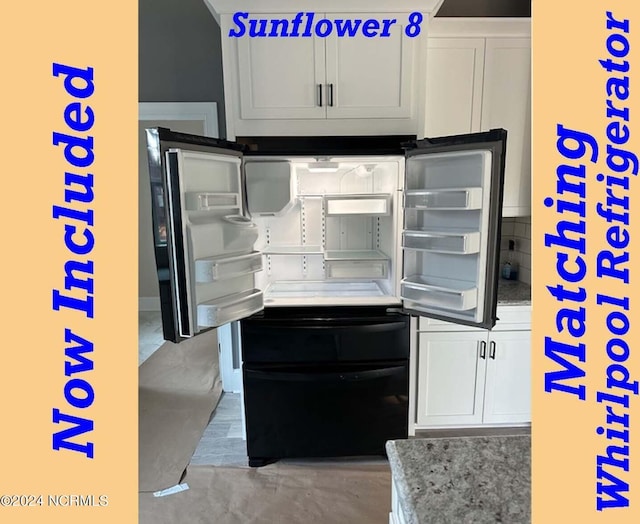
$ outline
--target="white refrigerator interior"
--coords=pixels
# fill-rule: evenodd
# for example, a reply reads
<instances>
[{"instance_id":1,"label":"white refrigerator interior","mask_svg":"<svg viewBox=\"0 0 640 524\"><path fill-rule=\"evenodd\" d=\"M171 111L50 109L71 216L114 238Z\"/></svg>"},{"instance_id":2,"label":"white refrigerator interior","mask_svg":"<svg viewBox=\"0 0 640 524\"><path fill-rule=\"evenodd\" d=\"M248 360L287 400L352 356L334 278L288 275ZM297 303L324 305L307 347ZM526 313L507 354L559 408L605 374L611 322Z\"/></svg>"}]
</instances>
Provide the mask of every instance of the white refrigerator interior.
<instances>
[{"instance_id":1,"label":"white refrigerator interior","mask_svg":"<svg viewBox=\"0 0 640 524\"><path fill-rule=\"evenodd\" d=\"M184 263L189 269L188 299L198 318L189 318L192 332L242 318L266 306L399 304L403 298L408 309L447 315L475 322L482 321L484 301L479 297L484 287L491 165L491 151L456 152L413 156L406 161L406 182L404 178L404 157L345 157L322 161L311 158L245 158L244 171L247 207L245 215L241 163L237 157L175 150L168 152L168 166L179 165L186 246Z\"/></svg>"},{"instance_id":2,"label":"white refrigerator interior","mask_svg":"<svg viewBox=\"0 0 640 524\"><path fill-rule=\"evenodd\" d=\"M245 159L248 211L258 230L256 249L264 253L263 270L256 275L257 286L264 290L265 305L364 305L399 303L396 295L397 265L397 242L400 176L403 172L404 158L355 158L332 158L330 162L303 158L274 160L255 158Z\"/></svg>"}]
</instances>

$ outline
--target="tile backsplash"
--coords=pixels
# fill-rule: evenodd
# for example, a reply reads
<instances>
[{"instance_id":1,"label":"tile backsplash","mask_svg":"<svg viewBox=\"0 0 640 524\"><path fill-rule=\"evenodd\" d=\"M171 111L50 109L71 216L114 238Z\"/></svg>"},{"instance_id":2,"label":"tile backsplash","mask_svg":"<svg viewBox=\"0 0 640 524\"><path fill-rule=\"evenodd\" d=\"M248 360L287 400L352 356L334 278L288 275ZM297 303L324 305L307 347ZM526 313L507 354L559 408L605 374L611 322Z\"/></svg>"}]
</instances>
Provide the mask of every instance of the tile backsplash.
<instances>
[{"instance_id":1,"label":"tile backsplash","mask_svg":"<svg viewBox=\"0 0 640 524\"><path fill-rule=\"evenodd\" d=\"M502 233L500 247L500 267L508 260L518 264L518 280L531 285L531 217L502 218ZM515 247L514 251L508 251L509 240L515 240Z\"/></svg>"}]
</instances>

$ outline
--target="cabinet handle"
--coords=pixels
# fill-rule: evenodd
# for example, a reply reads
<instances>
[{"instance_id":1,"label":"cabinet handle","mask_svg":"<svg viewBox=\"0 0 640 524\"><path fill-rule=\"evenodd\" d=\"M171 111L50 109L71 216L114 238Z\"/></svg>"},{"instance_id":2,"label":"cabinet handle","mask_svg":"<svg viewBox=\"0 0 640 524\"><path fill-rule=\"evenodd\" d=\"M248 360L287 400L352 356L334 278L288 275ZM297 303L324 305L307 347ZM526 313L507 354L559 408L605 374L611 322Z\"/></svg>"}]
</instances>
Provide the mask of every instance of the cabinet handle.
<instances>
[{"instance_id":1,"label":"cabinet handle","mask_svg":"<svg viewBox=\"0 0 640 524\"><path fill-rule=\"evenodd\" d=\"M333 96L334 91L332 82L330 85L329 83L329 101L328 105L331 107L333 107L334 103Z\"/></svg>"},{"instance_id":2,"label":"cabinet handle","mask_svg":"<svg viewBox=\"0 0 640 524\"><path fill-rule=\"evenodd\" d=\"M486 343L485 341L481 341L480 344L480 358L485 359L486 357Z\"/></svg>"},{"instance_id":3,"label":"cabinet handle","mask_svg":"<svg viewBox=\"0 0 640 524\"><path fill-rule=\"evenodd\" d=\"M490 358L495 360L496 350L496 345L495 341L491 341L490 344Z\"/></svg>"},{"instance_id":4,"label":"cabinet handle","mask_svg":"<svg viewBox=\"0 0 640 524\"><path fill-rule=\"evenodd\" d=\"M323 105L322 84L318 84L318 106L322 107Z\"/></svg>"}]
</instances>

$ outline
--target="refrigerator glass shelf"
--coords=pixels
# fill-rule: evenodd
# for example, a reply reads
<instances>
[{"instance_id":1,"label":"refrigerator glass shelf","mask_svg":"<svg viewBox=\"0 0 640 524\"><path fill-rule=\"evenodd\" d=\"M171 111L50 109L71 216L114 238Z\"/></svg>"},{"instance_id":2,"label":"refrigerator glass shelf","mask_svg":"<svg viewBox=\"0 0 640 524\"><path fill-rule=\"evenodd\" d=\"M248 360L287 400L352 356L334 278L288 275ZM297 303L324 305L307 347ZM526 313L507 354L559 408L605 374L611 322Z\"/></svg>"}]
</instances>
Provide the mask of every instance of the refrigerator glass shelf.
<instances>
[{"instance_id":1,"label":"refrigerator glass shelf","mask_svg":"<svg viewBox=\"0 0 640 524\"><path fill-rule=\"evenodd\" d=\"M388 258L385 254L378 250L332 250L324 252L324 259L327 261L338 261L361 260L388 260Z\"/></svg>"},{"instance_id":2,"label":"refrigerator glass shelf","mask_svg":"<svg viewBox=\"0 0 640 524\"><path fill-rule=\"evenodd\" d=\"M268 255L319 255L324 253L320 245L288 246L279 246L269 245L262 250L263 254Z\"/></svg>"},{"instance_id":3,"label":"refrigerator glass shelf","mask_svg":"<svg viewBox=\"0 0 640 524\"><path fill-rule=\"evenodd\" d=\"M391 211L391 195L387 194L368 194L364 195L325 195L325 207L327 216L369 215L389 215Z\"/></svg>"},{"instance_id":4,"label":"refrigerator glass shelf","mask_svg":"<svg viewBox=\"0 0 640 524\"><path fill-rule=\"evenodd\" d=\"M470 188L446 189L416 190L407 190L405 193L405 208L423 210L469 210L480 209L482 205L482 187L472 187Z\"/></svg>"},{"instance_id":5,"label":"refrigerator glass shelf","mask_svg":"<svg viewBox=\"0 0 640 524\"><path fill-rule=\"evenodd\" d=\"M418 302L427 307L431 306L437 308L464 311L473 309L477 307L477 287L471 282L414 275L401 280L401 297L411 301Z\"/></svg>"},{"instance_id":6,"label":"refrigerator glass shelf","mask_svg":"<svg viewBox=\"0 0 640 524\"><path fill-rule=\"evenodd\" d=\"M195 268L196 282L201 283L205 283L228 279L257 272L262 269L262 255L258 252L253 252L245 255L225 257L212 257L201 259L195 261Z\"/></svg>"},{"instance_id":7,"label":"refrigerator glass shelf","mask_svg":"<svg viewBox=\"0 0 640 524\"><path fill-rule=\"evenodd\" d=\"M237 193L223 193L201 192L187 192L185 195L185 206L188 211L207 211L221 209L240 209L240 195Z\"/></svg>"},{"instance_id":8,"label":"refrigerator glass shelf","mask_svg":"<svg viewBox=\"0 0 640 524\"><path fill-rule=\"evenodd\" d=\"M324 281L302 282L295 282L282 281L273 283L267 287L264 295L270 299L287 298L285 299L300 298L323 297L362 297L385 296L385 294L376 282L328 282Z\"/></svg>"},{"instance_id":9,"label":"refrigerator glass shelf","mask_svg":"<svg viewBox=\"0 0 640 524\"><path fill-rule=\"evenodd\" d=\"M479 252L480 244L480 232L476 231L470 232L440 231L424 230L412 230L403 232L403 248L407 249L431 251L436 252L458 254L471 254Z\"/></svg>"},{"instance_id":10,"label":"refrigerator glass shelf","mask_svg":"<svg viewBox=\"0 0 640 524\"><path fill-rule=\"evenodd\" d=\"M197 325L205 327L216 327L238 319L243 318L263 309L263 292L254 288L253 290L226 296L206 302L197 305Z\"/></svg>"}]
</instances>

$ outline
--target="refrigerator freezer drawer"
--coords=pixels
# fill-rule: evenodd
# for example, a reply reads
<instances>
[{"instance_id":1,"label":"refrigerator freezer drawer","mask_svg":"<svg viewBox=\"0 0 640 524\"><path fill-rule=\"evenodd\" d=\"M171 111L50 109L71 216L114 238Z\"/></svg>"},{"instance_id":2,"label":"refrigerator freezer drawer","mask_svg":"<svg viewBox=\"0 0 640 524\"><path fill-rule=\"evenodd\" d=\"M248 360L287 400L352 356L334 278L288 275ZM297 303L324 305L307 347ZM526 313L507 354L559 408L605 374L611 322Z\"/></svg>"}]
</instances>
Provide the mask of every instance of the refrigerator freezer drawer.
<instances>
[{"instance_id":1,"label":"refrigerator freezer drawer","mask_svg":"<svg viewBox=\"0 0 640 524\"><path fill-rule=\"evenodd\" d=\"M377 195L351 195L347 196L339 195L325 197L326 205L326 216L347 215L389 215L391 211L391 195L385 194L379 194Z\"/></svg>"},{"instance_id":2,"label":"refrigerator freezer drawer","mask_svg":"<svg viewBox=\"0 0 640 524\"><path fill-rule=\"evenodd\" d=\"M467 210L480 209L482 205L482 188L478 187L469 187L471 188L447 189L417 190L407 190L405 193L405 207L410 209L435 210Z\"/></svg>"},{"instance_id":3,"label":"refrigerator freezer drawer","mask_svg":"<svg viewBox=\"0 0 640 524\"><path fill-rule=\"evenodd\" d=\"M263 309L263 294L261 290L254 289L249 291L227 296L213 301L198 304L197 309L197 322L199 326L210 327L216 327L248 316Z\"/></svg>"},{"instance_id":4,"label":"refrigerator freezer drawer","mask_svg":"<svg viewBox=\"0 0 640 524\"><path fill-rule=\"evenodd\" d=\"M470 232L452 232L430 231L405 231L403 234L403 247L409 249L424 250L444 253L461 254L470 254L479 252L480 242L480 234L478 231Z\"/></svg>"},{"instance_id":5,"label":"refrigerator freezer drawer","mask_svg":"<svg viewBox=\"0 0 640 524\"><path fill-rule=\"evenodd\" d=\"M243 275L257 272L262 270L262 256L260 252L254 252L246 255L226 257L213 257L197 260L195 262L196 281L199 283L205 283L232 278Z\"/></svg>"},{"instance_id":6,"label":"refrigerator freezer drawer","mask_svg":"<svg viewBox=\"0 0 640 524\"><path fill-rule=\"evenodd\" d=\"M477 288L470 283L459 281L448 281L443 279L439 279L417 276L412 276L401 281L401 297L407 300L417 302L425 306L439 308L461 311L471 310L477 307Z\"/></svg>"}]
</instances>

